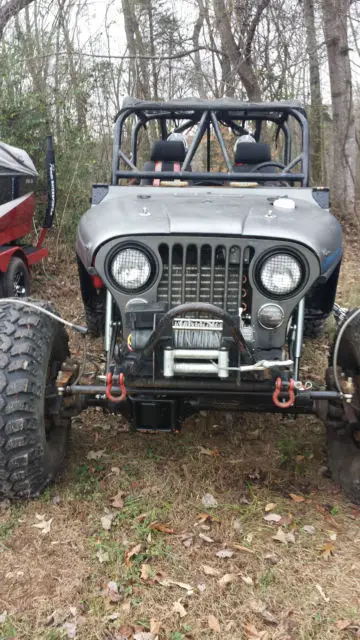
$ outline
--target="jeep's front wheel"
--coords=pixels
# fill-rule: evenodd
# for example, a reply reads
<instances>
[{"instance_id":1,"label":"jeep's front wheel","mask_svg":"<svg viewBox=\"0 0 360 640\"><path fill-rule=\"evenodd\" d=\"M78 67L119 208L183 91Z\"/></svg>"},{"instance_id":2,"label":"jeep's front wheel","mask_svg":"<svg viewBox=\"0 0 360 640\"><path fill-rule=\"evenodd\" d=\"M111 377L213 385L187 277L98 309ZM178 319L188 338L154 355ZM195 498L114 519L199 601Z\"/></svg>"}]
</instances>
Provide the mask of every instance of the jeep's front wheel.
<instances>
[{"instance_id":1,"label":"jeep's front wheel","mask_svg":"<svg viewBox=\"0 0 360 640\"><path fill-rule=\"evenodd\" d=\"M360 504L360 371L360 318L359 313L345 330L341 340L338 354L337 367L338 375L344 374L345 378L352 378L355 391L352 404L330 402L327 417L325 421L327 440L328 464L333 480L340 485L346 495L353 503ZM330 366L326 373L327 387L331 390L337 390L334 380L333 359L333 348L330 355ZM337 339L336 335L334 345Z\"/></svg>"},{"instance_id":2,"label":"jeep's front wheel","mask_svg":"<svg viewBox=\"0 0 360 640\"><path fill-rule=\"evenodd\" d=\"M56 378L62 364L69 354L67 335L62 325L38 310L10 302L0 304L0 496L20 498L36 497L54 477L62 463L65 455L71 419L63 415L56 396ZM36 305L49 309L49 304L36 302Z\"/></svg>"}]
</instances>

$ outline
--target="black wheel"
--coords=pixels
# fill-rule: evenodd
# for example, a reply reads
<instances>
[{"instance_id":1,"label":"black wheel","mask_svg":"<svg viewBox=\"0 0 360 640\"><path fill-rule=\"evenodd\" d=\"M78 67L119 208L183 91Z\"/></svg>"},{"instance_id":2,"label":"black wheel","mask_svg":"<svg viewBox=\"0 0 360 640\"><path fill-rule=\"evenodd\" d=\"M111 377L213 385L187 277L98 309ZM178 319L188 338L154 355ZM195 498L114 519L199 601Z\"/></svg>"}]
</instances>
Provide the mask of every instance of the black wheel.
<instances>
[{"instance_id":1,"label":"black wheel","mask_svg":"<svg viewBox=\"0 0 360 640\"><path fill-rule=\"evenodd\" d=\"M304 338L315 339L321 338L324 334L326 319L322 318L305 318L304 325Z\"/></svg>"},{"instance_id":2,"label":"black wheel","mask_svg":"<svg viewBox=\"0 0 360 640\"><path fill-rule=\"evenodd\" d=\"M8 269L2 276L2 295L5 297L27 297L30 293L30 279L28 270L23 260L20 257L16 256L11 258Z\"/></svg>"},{"instance_id":3,"label":"black wheel","mask_svg":"<svg viewBox=\"0 0 360 640\"><path fill-rule=\"evenodd\" d=\"M360 319L359 314L345 330L340 345L337 366L338 375L344 374L346 378L351 377L355 388L355 394L351 404L331 402L329 404L327 417L325 423L327 435L327 447L329 468L334 481L341 486L347 497L356 504L360 504L360 381L359 377L360 371ZM333 361L333 348L330 355L330 365L326 374L327 388L332 390L336 389L334 378Z\"/></svg>"},{"instance_id":4,"label":"black wheel","mask_svg":"<svg viewBox=\"0 0 360 640\"><path fill-rule=\"evenodd\" d=\"M67 335L62 325L36 310L9 302L0 304L0 495L8 497L36 497L50 483L64 460L71 420L62 413L56 394L56 378L62 364L69 354ZM52 310L46 303L35 303Z\"/></svg>"}]
</instances>

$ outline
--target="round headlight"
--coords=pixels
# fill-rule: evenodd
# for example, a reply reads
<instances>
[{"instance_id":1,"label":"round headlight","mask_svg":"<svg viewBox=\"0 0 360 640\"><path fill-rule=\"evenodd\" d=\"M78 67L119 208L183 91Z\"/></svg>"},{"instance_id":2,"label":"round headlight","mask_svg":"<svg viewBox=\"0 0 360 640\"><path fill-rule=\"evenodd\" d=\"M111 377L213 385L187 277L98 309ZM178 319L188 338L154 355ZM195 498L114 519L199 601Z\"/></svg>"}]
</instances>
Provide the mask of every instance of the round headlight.
<instances>
[{"instance_id":1,"label":"round headlight","mask_svg":"<svg viewBox=\"0 0 360 640\"><path fill-rule=\"evenodd\" d=\"M132 248L125 248L117 253L112 260L110 266L111 275L120 287L129 291L137 291L146 285L150 278L152 269L150 260L144 252L138 249Z\"/></svg>"},{"instance_id":2,"label":"round headlight","mask_svg":"<svg viewBox=\"0 0 360 640\"><path fill-rule=\"evenodd\" d=\"M269 293L278 296L282 296L290 294L298 288L301 282L302 276L302 267L298 260L292 255L284 253L278 253L272 255L265 260L261 266L259 276L262 287Z\"/></svg>"}]
</instances>

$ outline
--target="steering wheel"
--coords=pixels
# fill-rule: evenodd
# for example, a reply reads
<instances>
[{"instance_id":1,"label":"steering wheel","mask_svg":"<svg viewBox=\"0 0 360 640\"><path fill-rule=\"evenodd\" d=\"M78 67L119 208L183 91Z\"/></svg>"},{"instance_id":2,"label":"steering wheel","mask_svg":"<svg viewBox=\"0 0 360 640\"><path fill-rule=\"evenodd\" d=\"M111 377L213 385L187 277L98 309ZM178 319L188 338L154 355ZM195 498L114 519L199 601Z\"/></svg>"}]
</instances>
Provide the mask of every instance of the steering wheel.
<instances>
[{"instance_id":1,"label":"steering wheel","mask_svg":"<svg viewBox=\"0 0 360 640\"><path fill-rule=\"evenodd\" d=\"M271 166L282 169L286 169L286 166L282 163L274 161L268 161L257 164L251 171L251 173L254 173L265 167L270 166ZM290 183L285 180L279 180L280 184L284 184L287 186L293 186L293 183ZM276 175L277 174L274 174L274 179Z\"/></svg>"}]
</instances>

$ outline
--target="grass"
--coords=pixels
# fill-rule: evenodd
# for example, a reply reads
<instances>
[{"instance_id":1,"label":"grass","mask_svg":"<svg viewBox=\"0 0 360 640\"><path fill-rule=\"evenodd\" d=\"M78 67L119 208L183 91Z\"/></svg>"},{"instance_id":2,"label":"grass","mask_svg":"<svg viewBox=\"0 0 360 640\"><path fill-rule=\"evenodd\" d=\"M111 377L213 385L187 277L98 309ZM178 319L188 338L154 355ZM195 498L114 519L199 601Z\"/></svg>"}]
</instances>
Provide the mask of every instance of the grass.
<instances>
[{"instance_id":1,"label":"grass","mask_svg":"<svg viewBox=\"0 0 360 640\"><path fill-rule=\"evenodd\" d=\"M217 637L232 640L250 640L249 624L268 640L343 640L355 638L353 630L337 628L339 619L359 624L360 562L358 558L360 511L349 503L323 472L326 465L323 425L311 415L294 420L254 414L229 417L219 412L204 412L187 421L182 433L147 436L127 433L122 420L90 409L74 422L73 437L66 473L36 501L14 504L0 511L0 614L7 610L7 618L0 626L0 640L61 640L76 628L76 638L90 640L115 640L132 636L135 629L155 630L160 640L208 640ZM37 285L68 319L82 323L82 313L76 279L71 279L69 266L57 282L39 270ZM305 348L302 378L321 377L326 364L327 344L314 341ZM344 305L350 298L347 292L356 273L357 263L348 259L342 276L341 295ZM50 532L44 536L35 526L37 513L52 521ZM215 509L205 509L201 498L210 491L219 503ZM285 534L294 534L295 542L282 543L273 539L280 527ZM111 500L120 490L124 492L124 508L112 509ZM264 521L268 504L274 504L270 512L282 517L281 523ZM103 529L100 519L108 513L115 515L109 532ZM81 356L82 340L72 336L72 353ZM91 341L88 349L93 358L100 352L100 341ZM221 633L209 629L209 615L217 618ZM98 460L88 460L89 451L105 451ZM185 607L183 617L174 611L174 604L180 602ZM234 554L222 559L215 554L225 548ZM220 455L204 456L201 448L220 451ZM218 582L226 574L233 576L224 588ZM153 528L157 522L175 533L166 533ZM117 593L109 594L109 583L116 583ZM204 573L204 565L213 569L218 575ZM45 268L53 274L55 266L50 263ZM289 494L305 498L296 503ZM185 588L176 582L191 586L192 592ZM63 281L66 297L60 292Z\"/></svg>"}]
</instances>

